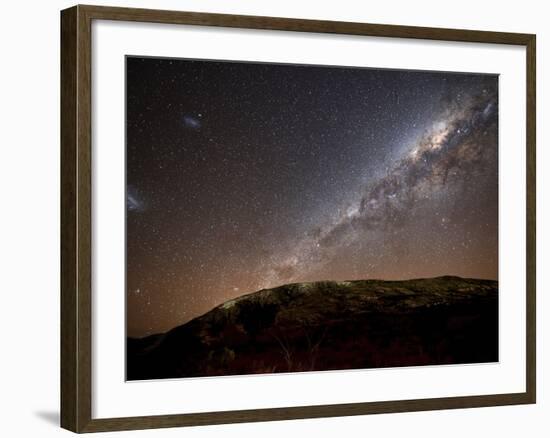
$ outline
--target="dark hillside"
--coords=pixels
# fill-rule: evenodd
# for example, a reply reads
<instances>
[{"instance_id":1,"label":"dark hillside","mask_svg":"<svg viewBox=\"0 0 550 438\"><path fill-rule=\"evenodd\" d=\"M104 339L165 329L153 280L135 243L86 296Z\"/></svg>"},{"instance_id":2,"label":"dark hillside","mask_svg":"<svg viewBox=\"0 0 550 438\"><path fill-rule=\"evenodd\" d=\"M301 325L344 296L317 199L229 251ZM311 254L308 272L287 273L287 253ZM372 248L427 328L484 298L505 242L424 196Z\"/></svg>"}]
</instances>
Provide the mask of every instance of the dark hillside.
<instances>
[{"instance_id":1,"label":"dark hillside","mask_svg":"<svg viewBox=\"0 0 550 438\"><path fill-rule=\"evenodd\" d=\"M446 277L401 281L386 281L374 280L291 284L242 296L224 303L205 314L165 333L140 339L127 338L127 376L129 380L284 372L489 362L498 361L498 285L496 281Z\"/></svg>"}]
</instances>

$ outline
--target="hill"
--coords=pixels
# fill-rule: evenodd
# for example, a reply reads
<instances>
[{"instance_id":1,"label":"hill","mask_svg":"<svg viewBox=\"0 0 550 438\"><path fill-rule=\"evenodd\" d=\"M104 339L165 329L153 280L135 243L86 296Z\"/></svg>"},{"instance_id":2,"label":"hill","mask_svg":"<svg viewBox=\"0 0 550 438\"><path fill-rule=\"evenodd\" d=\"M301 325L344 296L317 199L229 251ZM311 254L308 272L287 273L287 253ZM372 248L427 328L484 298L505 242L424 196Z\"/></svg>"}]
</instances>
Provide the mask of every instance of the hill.
<instances>
[{"instance_id":1,"label":"hill","mask_svg":"<svg viewBox=\"0 0 550 438\"><path fill-rule=\"evenodd\" d=\"M446 276L437 278L396 281L368 280L336 282L295 283L251 293L223 303L205 314L167 332L139 339L127 338L127 380L307 371L486 362L498 361L498 282Z\"/></svg>"}]
</instances>

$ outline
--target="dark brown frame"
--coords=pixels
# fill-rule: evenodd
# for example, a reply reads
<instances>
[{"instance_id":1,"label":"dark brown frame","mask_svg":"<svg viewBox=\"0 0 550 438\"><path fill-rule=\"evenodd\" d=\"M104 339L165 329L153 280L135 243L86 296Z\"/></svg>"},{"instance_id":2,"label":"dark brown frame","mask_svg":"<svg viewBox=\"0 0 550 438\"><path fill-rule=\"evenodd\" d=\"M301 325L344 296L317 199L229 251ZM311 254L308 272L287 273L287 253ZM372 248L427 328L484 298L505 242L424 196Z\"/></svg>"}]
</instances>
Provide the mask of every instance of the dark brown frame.
<instances>
[{"instance_id":1,"label":"dark brown frame","mask_svg":"<svg viewBox=\"0 0 550 438\"><path fill-rule=\"evenodd\" d=\"M91 432L183 426L341 416L536 403L536 361L535 220L536 216L535 195L535 141L536 75L535 71L536 37L531 34L509 33L309 20L281 18L88 6L80 5L61 11L61 426L75 432ZM136 417L92 419L92 377L91 347L92 343L91 268L91 32L92 20L114 20L278 30L451 41L518 45L526 47L527 157L527 214L526 357L526 391L522 393L357 403L329 405Z\"/></svg>"}]
</instances>

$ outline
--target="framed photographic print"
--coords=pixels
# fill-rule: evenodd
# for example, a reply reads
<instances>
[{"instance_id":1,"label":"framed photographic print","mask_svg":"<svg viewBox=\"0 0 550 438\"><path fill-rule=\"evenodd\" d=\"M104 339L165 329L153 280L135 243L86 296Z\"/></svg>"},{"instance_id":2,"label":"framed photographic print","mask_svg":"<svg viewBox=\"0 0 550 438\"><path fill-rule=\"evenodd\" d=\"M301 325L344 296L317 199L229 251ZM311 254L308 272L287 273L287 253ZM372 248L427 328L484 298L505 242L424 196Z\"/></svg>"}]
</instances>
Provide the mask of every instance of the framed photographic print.
<instances>
[{"instance_id":1,"label":"framed photographic print","mask_svg":"<svg viewBox=\"0 0 550 438\"><path fill-rule=\"evenodd\" d=\"M85 432L535 403L535 35L524 34L87 6L74 6L61 14L62 217L61 426L76 432Z\"/></svg>"}]
</instances>

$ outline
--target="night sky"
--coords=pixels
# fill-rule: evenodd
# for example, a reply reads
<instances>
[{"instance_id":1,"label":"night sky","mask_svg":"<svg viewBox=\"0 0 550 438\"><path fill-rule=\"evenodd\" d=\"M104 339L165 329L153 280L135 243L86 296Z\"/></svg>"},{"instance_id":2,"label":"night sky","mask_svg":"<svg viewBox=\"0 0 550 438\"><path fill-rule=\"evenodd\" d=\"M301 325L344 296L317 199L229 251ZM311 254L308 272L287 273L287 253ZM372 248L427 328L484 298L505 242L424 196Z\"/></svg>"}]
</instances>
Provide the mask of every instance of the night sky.
<instances>
[{"instance_id":1,"label":"night sky","mask_svg":"<svg viewBox=\"0 0 550 438\"><path fill-rule=\"evenodd\" d=\"M446 275L498 279L498 76L492 75L269 64L127 57L127 335L142 336L171 329L236 296L288 283L319 280L402 279Z\"/></svg>"}]
</instances>

